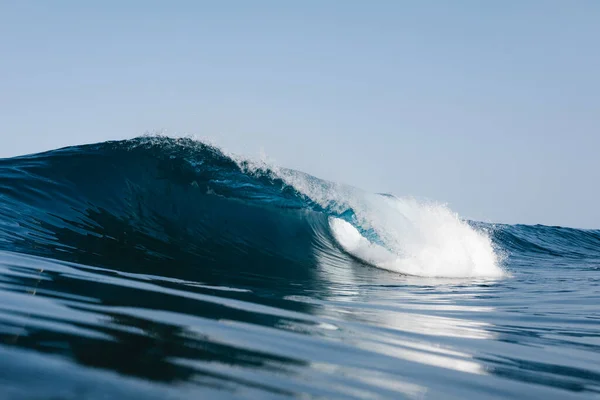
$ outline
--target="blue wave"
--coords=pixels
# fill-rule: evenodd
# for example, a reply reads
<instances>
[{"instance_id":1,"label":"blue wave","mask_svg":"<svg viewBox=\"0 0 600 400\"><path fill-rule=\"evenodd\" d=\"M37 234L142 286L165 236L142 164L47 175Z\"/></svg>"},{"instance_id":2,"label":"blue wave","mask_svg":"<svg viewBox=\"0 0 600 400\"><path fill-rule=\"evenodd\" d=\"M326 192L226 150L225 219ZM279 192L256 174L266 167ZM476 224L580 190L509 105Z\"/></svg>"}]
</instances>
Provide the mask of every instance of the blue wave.
<instances>
[{"instance_id":1,"label":"blue wave","mask_svg":"<svg viewBox=\"0 0 600 400\"><path fill-rule=\"evenodd\" d=\"M599 257L600 232L541 226L494 226L478 223L469 225L453 220L452 231L441 231L435 226L437 219L452 220L450 213L387 195L370 195L353 188L335 184L295 171L255 165L247 160L236 159L209 145L188 139L145 137L131 140L72 147L0 161L0 249L135 272L157 272L182 278L196 276L200 270L208 277L212 271L229 271L233 274L303 278L323 264L339 268L351 261L371 265L406 274L444 276L497 274L498 266L480 265L489 261L475 258L484 251L491 263L498 263L494 253L505 251L514 256L545 255L570 257ZM459 247L464 249L457 259L431 260L432 254ZM467 270L452 270L453 266L466 260L474 265ZM461 242L451 242L443 235L460 237ZM427 263L442 265L429 270L423 265ZM488 252L486 239L492 244Z\"/></svg>"}]
</instances>

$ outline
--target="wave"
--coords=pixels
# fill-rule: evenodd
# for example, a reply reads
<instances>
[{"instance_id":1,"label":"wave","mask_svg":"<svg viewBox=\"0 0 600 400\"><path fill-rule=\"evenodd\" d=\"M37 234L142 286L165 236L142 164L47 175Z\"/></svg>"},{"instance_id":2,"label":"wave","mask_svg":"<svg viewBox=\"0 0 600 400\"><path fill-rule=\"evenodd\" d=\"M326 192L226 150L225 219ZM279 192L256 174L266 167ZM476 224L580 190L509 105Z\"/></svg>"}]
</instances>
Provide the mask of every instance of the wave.
<instances>
[{"instance_id":1,"label":"wave","mask_svg":"<svg viewBox=\"0 0 600 400\"><path fill-rule=\"evenodd\" d=\"M503 249L520 252L548 250L527 232L537 227L493 226L465 221L443 205L385 194L372 194L350 186L325 181L301 172L267 165L227 154L215 147L189 139L175 139L163 137L143 137L137 139L71 147L38 154L0 160L0 249L93 265L107 266L147 273L157 270L178 276L229 272L263 279L267 276L303 279L325 264L329 267L342 269L351 262L408 275L435 277L499 277L506 274L501 266ZM600 236L597 231L566 230L562 235L583 235L588 251L596 251ZM550 243L554 252L581 254L582 250L560 248L556 243Z\"/></svg>"},{"instance_id":2,"label":"wave","mask_svg":"<svg viewBox=\"0 0 600 400\"><path fill-rule=\"evenodd\" d=\"M505 253L513 257L526 258L537 260L552 259L556 261L561 259L576 260L586 260L596 262L600 262L600 230L578 229L556 226L534 225L519 225L495 225L490 231L493 240L501 245ZM473 223L476 227L482 224Z\"/></svg>"}]
</instances>

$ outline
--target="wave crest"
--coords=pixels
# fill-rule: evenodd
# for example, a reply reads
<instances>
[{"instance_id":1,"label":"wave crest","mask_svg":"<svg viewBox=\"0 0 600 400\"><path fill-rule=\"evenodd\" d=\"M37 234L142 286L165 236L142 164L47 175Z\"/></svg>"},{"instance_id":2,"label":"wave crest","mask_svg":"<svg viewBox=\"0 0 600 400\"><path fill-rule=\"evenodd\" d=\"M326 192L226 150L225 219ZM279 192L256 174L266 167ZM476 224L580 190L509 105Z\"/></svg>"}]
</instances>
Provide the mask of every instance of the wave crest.
<instances>
[{"instance_id":1,"label":"wave crest","mask_svg":"<svg viewBox=\"0 0 600 400\"><path fill-rule=\"evenodd\" d=\"M250 274L256 269L277 270L286 262L287 270L299 275L316 267L318 259L341 264L352 259L398 273L422 276L456 277L503 276L503 271L488 235L459 218L444 206L388 195L368 193L350 186L325 181L301 172L275 167L228 155L215 147L189 139L173 139L162 137L146 137L132 140L73 147L0 161L0 248L90 264L129 263L141 268L164 268L166 260L188 265L202 264L204 269L244 264Z\"/></svg>"}]
</instances>

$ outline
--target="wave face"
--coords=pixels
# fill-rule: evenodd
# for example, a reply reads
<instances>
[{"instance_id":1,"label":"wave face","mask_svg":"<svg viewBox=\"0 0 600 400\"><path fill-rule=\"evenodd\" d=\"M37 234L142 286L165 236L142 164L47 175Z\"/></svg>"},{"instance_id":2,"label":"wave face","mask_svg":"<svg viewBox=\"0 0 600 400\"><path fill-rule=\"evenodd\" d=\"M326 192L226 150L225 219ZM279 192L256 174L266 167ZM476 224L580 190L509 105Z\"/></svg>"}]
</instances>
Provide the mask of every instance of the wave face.
<instances>
[{"instance_id":1,"label":"wave face","mask_svg":"<svg viewBox=\"0 0 600 400\"><path fill-rule=\"evenodd\" d=\"M12 250L99 265L139 258L149 263L170 259L202 260L205 268L240 263L266 265L288 262L298 270L314 267L316 259L346 262L351 258L373 266L408 275L452 277L502 276L503 272L488 235L463 221L445 207L387 195L371 194L349 186L331 183L297 171L271 167L232 157L213 147L192 140L156 137L67 148L42 154L1 161L0 173L4 178L0 191L2 201L0 233L3 247Z\"/></svg>"},{"instance_id":2,"label":"wave face","mask_svg":"<svg viewBox=\"0 0 600 400\"><path fill-rule=\"evenodd\" d=\"M22 399L137 398L390 398L586 398L600 394L600 311L600 231L545 226L497 225L463 220L443 205L385 194L374 194L297 172L229 155L214 147L188 139L145 138L72 147L0 161L0 398Z\"/></svg>"}]
</instances>

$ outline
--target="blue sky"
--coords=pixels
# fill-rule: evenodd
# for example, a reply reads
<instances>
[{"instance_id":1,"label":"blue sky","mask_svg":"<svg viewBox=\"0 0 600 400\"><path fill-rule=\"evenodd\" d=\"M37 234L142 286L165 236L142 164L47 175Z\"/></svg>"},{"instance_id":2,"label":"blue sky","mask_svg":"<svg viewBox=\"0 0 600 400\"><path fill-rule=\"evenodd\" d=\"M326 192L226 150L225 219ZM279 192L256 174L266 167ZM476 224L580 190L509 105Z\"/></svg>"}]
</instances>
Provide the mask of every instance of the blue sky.
<instances>
[{"instance_id":1,"label":"blue sky","mask_svg":"<svg viewBox=\"0 0 600 400\"><path fill-rule=\"evenodd\" d=\"M62 146L136 136L145 132L163 129L172 134L192 134L208 138L231 152L256 155L262 150L279 164L371 190L424 197L446 203L462 216L487 221L600 228L600 72L600 1L298 1L57 1L0 0L0 158Z\"/></svg>"}]
</instances>

